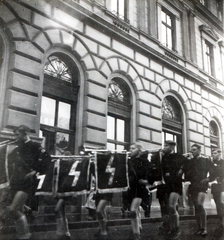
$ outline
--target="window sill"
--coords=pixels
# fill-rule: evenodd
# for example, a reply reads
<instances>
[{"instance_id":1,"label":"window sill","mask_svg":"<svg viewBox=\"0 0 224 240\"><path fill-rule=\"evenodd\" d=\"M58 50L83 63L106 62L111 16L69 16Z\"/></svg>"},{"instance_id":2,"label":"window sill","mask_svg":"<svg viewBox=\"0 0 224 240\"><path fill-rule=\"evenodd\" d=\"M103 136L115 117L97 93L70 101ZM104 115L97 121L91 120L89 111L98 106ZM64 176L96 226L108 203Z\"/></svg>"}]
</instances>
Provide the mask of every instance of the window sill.
<instances>
[{"instance_id":1,"label":"window sill","mask_svg":"<svg viewBox=\"0 0 224 240\"><path fill-rule=\"evenodd\" d=\"M123 30L127 32L131 31L130 30L130 20L128 19L123 19L125 20L121 19L121 18L118 13L114 13L107 10L105 10L105 13L110 16L113 20L114 25Z\"/></svg>"},{"instance_id":2,"label":"window sill","mask_svg":"<svg viewBox=\"0 0 224 240\"><path fill-rule=\"evenodd\" d=\"M178 62L179 56L177 54L179 53L175 50L171 50L163 45L164 44L159 43L161 44L159 44L162 49L163 47L164 53L165 55L174 61Z\"/></svg>"}]
</instances>

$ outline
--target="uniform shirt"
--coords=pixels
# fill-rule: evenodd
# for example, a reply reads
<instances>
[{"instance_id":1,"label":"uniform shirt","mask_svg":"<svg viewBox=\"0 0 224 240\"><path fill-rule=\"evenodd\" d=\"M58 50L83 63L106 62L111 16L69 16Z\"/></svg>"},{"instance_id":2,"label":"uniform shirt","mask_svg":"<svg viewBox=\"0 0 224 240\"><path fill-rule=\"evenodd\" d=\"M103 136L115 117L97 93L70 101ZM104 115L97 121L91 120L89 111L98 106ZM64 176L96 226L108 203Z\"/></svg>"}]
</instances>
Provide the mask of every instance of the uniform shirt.
<instances>
[{"instance_id":1,"label":"uniform shirt","mask_svg":"<svg viewBox=\"0 0 224 240\"><path fill-rule=\"evenodd\" d=\"M187 161L186 172L186 180L190 181L192 183L200 183L200 181L208 177L208 173L209 175L209 179L211 182L214 177L213 171L214 167L212 162L210 158L206 157L200 155L199 157L195 157Z\"/></svg>"},{"instance_id":2,"label":"uniform shirt","mask_svg":"<svg viewBox=\"0 0 224 240\"><path fill-rule=\"evenodd\" d=\"M187 161L187 159L183 156L181 154L175 153L168 154L163 156L161 161L160 156L160 152L155 152L153 153L152 154L151 160L152 164L152 173L153 179L154 181L158 181L165 180L166 183L171 181L175 181L176 178L178 178L178 174L181 168L185 169L185 165Z\"/></svg>"},{"instance_id":3,"label":"uniform shirt","mask_svg":"<svg viewBox=\"0 0 224 240\"><path fill-rule=\"evenodd\" d=\"M187 160L185 157L180 154L176 153L169 153L171 154L167 154L162 157L162 172L164 180L166 184L172 183L172 184L176 182L176 181L181 182L182 176L183 175L178 175L180 170L183 168Z\"/></svg>"},{"instance_id":4,"label":"uniform shirt","mask_svg":"<svg viewBox=\"0 0 224 240\"><path fill-rule=\"evenodd\" d=\"M36 170L35 171L41 173L39 174L44 174L51 159L50 155L43 149L39 143L34 142L31 140L28 141L23 143L19 143L17 147L13 150L9 157L10 164L12 165L13 171L13 178L16 179L24 179L25 176L32 171Z\"/></svg>"},{"instance_id":5,"label":"uniform shirt","mask_svg":"<svg viewBox=\"0 0 224 240\"><path fill-rule=\"evenodd\" d=\"M141 152L140 156L135 157L131 157L128 161L128 169L130 186L134 185L137 183L138 185L138 180L142 179L144 180L148 180L149 183L152 183L151 174L151 164L147 158L148 156L148 151L146 151L142 153Z\"/></svg>"},{"instance_id":6,"label":"uniform shirt","mask_svg":"<svg viewBox=\"0 0 224 240\"><path fill-rule=\"evenodd\" d=\"M220 183L224 181L224 160L222 159L218 160L214 160L213 163L214 164L213 167L212 178L217 180L218 183Z\"/></svg>"}]
</instances>

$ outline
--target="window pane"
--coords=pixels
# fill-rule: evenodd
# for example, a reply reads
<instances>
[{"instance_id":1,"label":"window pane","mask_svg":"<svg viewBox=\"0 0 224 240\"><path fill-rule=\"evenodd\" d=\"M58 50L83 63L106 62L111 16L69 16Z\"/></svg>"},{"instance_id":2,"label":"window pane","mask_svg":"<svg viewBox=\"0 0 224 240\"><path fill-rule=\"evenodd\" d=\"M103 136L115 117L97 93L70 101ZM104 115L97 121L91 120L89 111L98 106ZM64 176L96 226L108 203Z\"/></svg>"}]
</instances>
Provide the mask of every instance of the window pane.
<instances>
[{"instance_id":1,"label":"window pane","mask_svg":"<svg viewBox=\"0 0 224 240\"><path fill-rule=\"evenodd\" d=\"M69 129L70 124L71 110L71 105L63 102L59 102L58 117L58 127L66 129Z\"/></svg>"},{"instance_id":2,"label":"window pane","mask_svg":"<svg viewBox=\"0 0 224 240\"><path fill-rule=\"evenodd\" d=\"M117 136L117 140L120 141L124 142L125 125L125 124L124 120L118 119L117 120L117 130L116 128Z\"/></svg>"},{"instance_id":3,"label":"window pane","mask_svg":"<svg viewBox=\"0 0 224 240\"><path fill-rule=\"evenodd\" d=\"M161 20L164 22L166 22L166 16L165 12L162 11L161 14Z\"/></svg>"},{"instance_id":4,"label":"window pane","mask_svg":"<svg viewBox=\"0 0 224 240\"><path fill-rule=\"evenodd\" d=\"M164 25L162 25L162 44L165 45L166 45L167 40L166 39L166 26Z\"/></svg>"},{"instance_id":5,"label":"window pane","mask_svg":"<svg viewBox=\"0 0 224 240\"><path fill-rule=\"evenodd\" d=\"M167 46L170 48L172 48L172 30L168 28L167 31Z\"/></svg>"},{"instance_id":6,"label":"window pane","mask_svg":"<svg viewBox=\"0 0 224 240\"><path fill-rule=\"evenodd\" d=\"M117 149L115 150L120 150L120 151L124 150L124 146L122 145L117 145Z\"/></svg>"},{"instance_id":7,"label":"window pane","mask_svg":"<svg viewBox=\"0 0 224 240\"><path fill-rule=\"evenodd\" d=\"M56 135L56 153L54 154L59 155L61 155L66 151L68 150L69 142L69 134L57 132Z\"/></svg>"},{"instance_id":8,"label":"window pane","mask_svg":"<svg viewBox=\"0 0 224 240\"><path fill-rule=\"evenodd\" d=\"M166 23L171 27L172 26L171 17L169 15L165 15L167 16L166 20L167 18L167 22Z\"/></svg>"},{"instance_id":9,"label":"window pane","mask_svg":"<svg viewBox=\"0 0 224 240\"><path fill-rule=\"evenodd\" d=\"M115 150L115 144L109 143L107 143L107 150Z\"/></svg>"},{"instance_id":10,"label":"window pane","mask_svg":"<svg viewBox=\"0 0 224 240\"><path fill-rule=\"evenodd\" d=\"M111 10L113 13L113 11L117 13L117 0L112 0L111 3Z\"/></svg>"},{"instance_id":11,"label":"window pane","mask_svg":"<svg viewBox=\"0 0 224 240\"><path fill-rule=\"evenodd\" d=\"M124 0L117 0L119 1L118 5L119 3L118 7L119 7L118 11L120 15L124 16L125 15L124 12Z\"/></svg>"},{"instance_id":12,"label":"window pane","mask_svg":"<svg viewBox=\"0 0 224 240\"><path fill-rule=\"evenodd\" d=\"M211 67L212 69L212 62L211 64L212 58L212 52L211 45L206 41L204 42L203 43L205 51L204 49L205 53L204 54L204 70L210 74L212 73Z\"/></svg>"},{"instance_id":13,"label":"window pane","mask_svg":"<svg viewBox=\"0 0 224 240\"><path fill-rule=\"evenodd\" d=\"M110 116L108 116L107 119L107 138L110 139L115 140L115 118L114 118Z\"/></svg>"},{"instance_id":14,"label":"window pane","mask_svg":"<svg viewBox=\"0 0 224 240\"><path fill-rule=\"evenodd\" d=\"M43 96L42 98L41 109L41 114L40 123L43 124L51 126L54 126L55 120L55 113L56 101L53 99L48 98Z\"/></svg>"},{"instance_id":15,"label":"window pane","mask_svg":"<svg viewBox=\"0 0 224 240\"><path fill-rule=\"evenodd\" d=\"M169 133L166 133L166 139L164 140L170 140L174 141L174 135Z\"/></svg>"}]
</instances>

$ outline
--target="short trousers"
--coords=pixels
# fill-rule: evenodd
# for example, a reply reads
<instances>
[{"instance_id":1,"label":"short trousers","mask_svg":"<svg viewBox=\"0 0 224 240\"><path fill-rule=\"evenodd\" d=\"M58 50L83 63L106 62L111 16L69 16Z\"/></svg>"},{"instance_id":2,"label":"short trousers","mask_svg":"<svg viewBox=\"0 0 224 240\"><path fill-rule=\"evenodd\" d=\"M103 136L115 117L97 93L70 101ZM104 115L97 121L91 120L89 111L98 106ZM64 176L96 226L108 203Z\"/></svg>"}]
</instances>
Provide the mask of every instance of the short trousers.
<instances>
[{"instance_id":1,"label":"short trousers","mask_svg":"<svg viewBox=\"0 0 224 240\"><path fill-rule=\"evenodd\" d=\"M224 184L219 184L221 183L215 184L216 183L212 184L211 189L211 193L214 195L218 195L222 193L220 192L224 192Z\"/></svg>"},{"instance_id":2,"label":"short trousers","mask_svg":"<svg viewBox=\"0 0 224 240\"><path fill-rule=\"evenodd\" d=\"M95 199L96 203L96 207L100 201L101 200L105 200L109 202L111 202L113 197L113 193L96 193Z\"/></svg>"}]
</instances>

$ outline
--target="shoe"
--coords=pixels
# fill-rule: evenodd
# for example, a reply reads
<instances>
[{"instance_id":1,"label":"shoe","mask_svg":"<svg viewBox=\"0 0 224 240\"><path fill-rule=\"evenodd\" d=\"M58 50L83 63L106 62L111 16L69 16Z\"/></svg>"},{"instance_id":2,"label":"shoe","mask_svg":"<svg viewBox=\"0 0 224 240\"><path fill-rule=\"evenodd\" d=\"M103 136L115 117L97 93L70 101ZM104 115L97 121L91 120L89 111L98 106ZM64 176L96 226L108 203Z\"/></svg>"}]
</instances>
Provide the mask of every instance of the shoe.
<instances>
[{"instance_id":1,"label":"shoe","mask_svg":"<svg viewBox=\"0 0 224 240\"><path fill-rule=\"evenodd\" d=\"M131 239L136 240L141 240L141 238L140 234L133 234L133 238Z\"/></svg>"},{"instance_id":2,"label":"shoe","mask_svg":"<svg viewBox=\"0 0 224 240\"><path fill-rule=\"evenodd\" d=\"M121 217L124 218L125 218L125 211L127 211L123 208L121 208Z\"/></svg>"},{"instance_id":3,"label":"shoe","mask_svg":"<svg viewBox=\"0 0 224 240\"><path fill-rule=\"evenodd\" d=\"M59 240L71 240L71 236L65 235L58 235L56 239Z\"/></svg>"},{"instance_id":4,"label":"shoe","mask_svg":"<svg viewBox=\"0 0 224 240\"><path fill-rule=\"evenodd\" d=\"M158 235L162 235L163 234L168 235L172 234L171 233L170 229L166 226L163 225L165 224L161 225L159 228L159 232Z\"/></svg>"},{"instance_id":5,"label":"shoe","mask_svg":"<svg viewBox=\"0 0 224 240\"><path fill-rule=\"evenodd\" d=\"M219 227L214 230L216 236L219 237L223 236L224 234L224 226L223 225L219 225L221 226L217 226Z\"/></svg>"},{"instance_id":6,"label":"shoe","mask_svg":"<svg viewBox=\"0 0 224 240\"><path fill-rule=\"evenodd\" d=\"M148 217L146 218L150 217L150 212L146 211L144 215L146 216L144 217Z\"/></svg>"},{"instance_id":7,"label":"shoe","mask_svg":"<svg viewBox=\"0 0 224 240\"><path fill-rule=\"evenodd\" d=\"M222 234L224 234L224 226L222 224L219 229L219 232Z\"/></svg>"},{"instance_id":8,"label":"shoe","mask_svg":"<svg viewBox=\"0 0 224 240\"><path fill-rule=\"evenodd\" d=\"M181 233L180 229L177 229L172 233L171 238L172 240L179 239L181 235Z\"/></svg>"},{"instance_id":9,"label":"shoe","mask_svg":"<svg viewBox=\"0 0 224 240\"><path fill-rule=\"evenodd\" d=\"M207 229L202 229L201 232L200 236L201 235L203 237L205 237L208 233L207 234Z\"/></svg>"},{"instance_id":10,"label":"shoe","mask_svg":"<svg viewBox=\"0 0 224 240\"><path fill-rule=\"evenodd\" d=\"M17 238L14 240L30 240L32 236L32 234L30 233L26 235L29 235L25 238Z\"/></svg>"},{"instance_id":11,"label":"shoe","mask_svg":"<svg viewBox=\"0 0 224 240\"><path fill-rule=\"evenodd\" d=\"M194 235L201 235L201 233L202 229L198 229L195 233L194 231Z\"/></svg>"},{"instance_id":12,"label":"shoe","mask_svg":"<svg viewBox=\"0 0 224 240\"><path fill-rule=\"evenodd\" d=\"M91 221L93 221L93 217L92 216L88 216L86 219L86 220Z\"/></svg>"},{"instance_id":13,"label":"shoe","mask_svg":"<svg viewBox=\"0 0 224 240\"><path fill-rule=\"evenodd\" d=\"M102 236L101 231L99 228L98 233L97 231L94 235L95 238L100 239L106 239L107 237L107 235L103 235Z\"/></svg>"}]
</instances>

